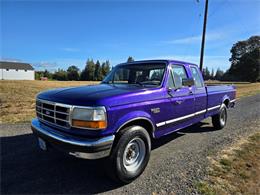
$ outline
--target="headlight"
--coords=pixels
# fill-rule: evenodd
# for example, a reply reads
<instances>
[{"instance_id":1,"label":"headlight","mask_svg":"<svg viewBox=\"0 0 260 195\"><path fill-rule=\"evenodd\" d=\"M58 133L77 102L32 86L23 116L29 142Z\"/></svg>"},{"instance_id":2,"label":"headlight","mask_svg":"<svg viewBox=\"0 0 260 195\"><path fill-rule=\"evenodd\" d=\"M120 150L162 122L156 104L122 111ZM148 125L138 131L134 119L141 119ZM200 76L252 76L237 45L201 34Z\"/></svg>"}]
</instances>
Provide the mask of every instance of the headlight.
<instances>
[{"instance_id":1,"label":"headlight","mask_svg":"<svg viewBox=\"0 0 260 195\"><path fill-rule=\"evenodd\" d=\"M83 108L79 107L74 107L72 113L72 126L75 127L82 128L99 129L103 129L107 127L106 111L104 107Z\"/></svg>"}]
</instances>

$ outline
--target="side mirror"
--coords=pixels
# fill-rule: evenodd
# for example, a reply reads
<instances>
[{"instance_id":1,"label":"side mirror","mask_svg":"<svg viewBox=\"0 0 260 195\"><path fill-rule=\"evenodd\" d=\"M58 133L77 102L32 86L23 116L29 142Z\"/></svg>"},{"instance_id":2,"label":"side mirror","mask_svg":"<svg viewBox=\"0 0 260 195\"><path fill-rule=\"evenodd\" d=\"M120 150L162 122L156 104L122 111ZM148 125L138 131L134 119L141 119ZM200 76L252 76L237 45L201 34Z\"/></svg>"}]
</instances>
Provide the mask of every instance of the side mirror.
<instances>
[{"instance_id":1,"label":"side mirror","mask_svg":"<svg viewBox=\"0 0 260 195\"><path fill-rule=\"evenodd\" d=\"M183 78L182 81L182 86L188 86L189 87L194 85L194 80L190 78Z\"/></svg>"}]
</instances>

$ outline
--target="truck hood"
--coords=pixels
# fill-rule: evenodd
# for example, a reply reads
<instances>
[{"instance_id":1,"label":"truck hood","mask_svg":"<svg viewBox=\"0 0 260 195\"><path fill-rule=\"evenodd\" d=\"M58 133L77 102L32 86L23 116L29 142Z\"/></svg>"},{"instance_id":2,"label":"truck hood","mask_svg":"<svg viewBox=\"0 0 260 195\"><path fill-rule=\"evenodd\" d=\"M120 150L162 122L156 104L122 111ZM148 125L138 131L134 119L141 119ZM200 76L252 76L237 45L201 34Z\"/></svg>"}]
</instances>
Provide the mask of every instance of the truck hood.
<instances>
[{"instance_id":1,"label":"truck hood","mask_svg":"<svg viewBox=\"0 0 260 195\"><path fill-rule=\"evenodd\" d=\"M107 106L109 107L121 105L145 101L153 100L162 97L160 97L162 93L155 93L158 91L163 90L158 88L144 88L140 86L130 85L118 85L102 84L98 84L100 85L95 85L75 87L65 88L60 88L43 92L38 94L37 98L66 104L82 106ZM149 94L153 93L153 96L149 95Z\"/></svg>"}]
</instances>

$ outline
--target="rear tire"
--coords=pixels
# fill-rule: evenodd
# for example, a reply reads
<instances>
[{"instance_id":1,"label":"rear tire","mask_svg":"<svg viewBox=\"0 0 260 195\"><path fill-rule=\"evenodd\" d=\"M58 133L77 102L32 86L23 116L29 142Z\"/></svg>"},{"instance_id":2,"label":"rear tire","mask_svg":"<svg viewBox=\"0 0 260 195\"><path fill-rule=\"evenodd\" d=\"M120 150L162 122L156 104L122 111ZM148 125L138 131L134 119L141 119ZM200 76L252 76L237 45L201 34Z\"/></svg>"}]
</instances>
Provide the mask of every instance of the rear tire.
<instances>
[{"instance_id":1,"label":"rear tire","mask_svg":"<svg viewBox=\"0 0 260 195\"><path fill-rule=\"evenodd\" d=\"M122 132L116 142L112 150L109 160L110 166L107 167L107 172L112 178L121 183L129 183L138 177L145 169L148 163L150 156L151 146L151 142L150 137L147 131L143 127L139 126L133 126L125 128L120 132Z\"/></svg>"},{"instance_id":2,"label":"rear tire","mask_svg":"<svg viewBox=\"0 0 260 195\"><path fill-rule=\"evenodd\" d=\"M212 122L215 129L219 130L224 128L226 124L227 120L227 108L225 104L222 104L220 108L220 109L219 113L213 116L212 117Z\"/></svg>"}]
</instances>

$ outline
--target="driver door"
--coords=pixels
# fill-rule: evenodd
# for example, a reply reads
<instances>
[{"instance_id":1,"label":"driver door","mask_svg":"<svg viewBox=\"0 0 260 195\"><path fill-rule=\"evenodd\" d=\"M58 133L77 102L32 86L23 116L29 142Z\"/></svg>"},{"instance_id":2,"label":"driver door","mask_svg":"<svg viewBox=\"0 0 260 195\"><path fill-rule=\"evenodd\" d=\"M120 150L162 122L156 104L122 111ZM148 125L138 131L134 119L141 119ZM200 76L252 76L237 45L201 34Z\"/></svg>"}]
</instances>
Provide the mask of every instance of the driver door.
<instances>
[{"instance_id":1,"label":"driver door","mask_svg":"<svg viewBox=\"0 0 260 195\"><path fill-rule=\"evenodd\" d=\"M194 105L195 101L195 98L192 91L192 87L184 86L182 84L182 79L187 79L188 77L187 72L184 66L182 65L171 65L171 68L169 76L167 86L168 84L168 94L170 99L171 105L169 109L170 109L171 114L171 118L168 122L169 125L174 126L180 128L177 126L182 126L190 123L193 118L194 111L195 109Z\"/></svg>"}]
</instances>

